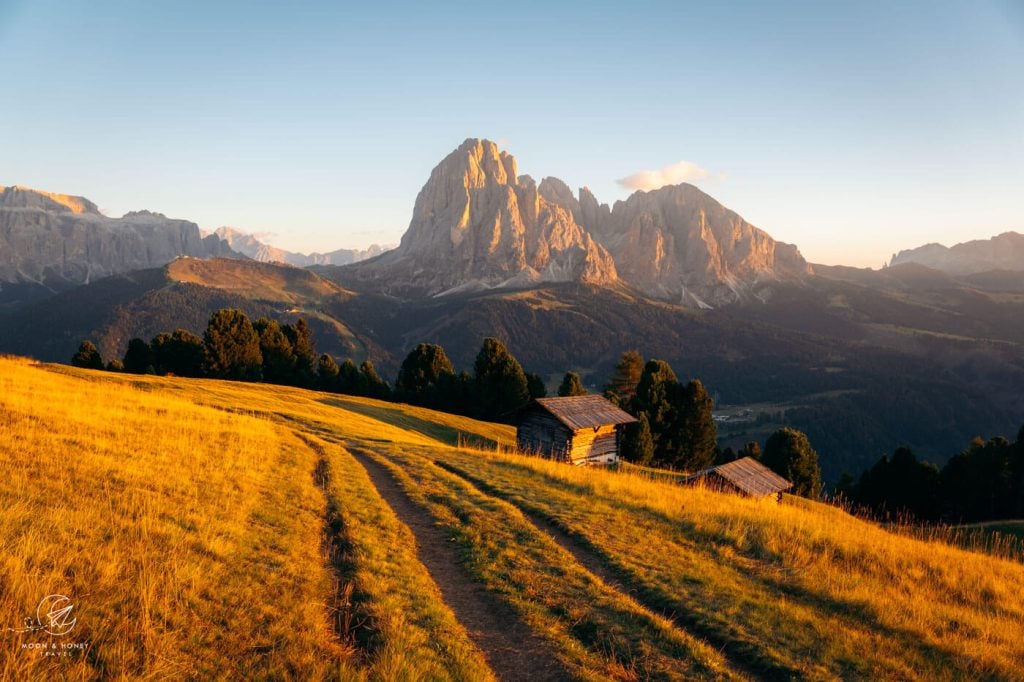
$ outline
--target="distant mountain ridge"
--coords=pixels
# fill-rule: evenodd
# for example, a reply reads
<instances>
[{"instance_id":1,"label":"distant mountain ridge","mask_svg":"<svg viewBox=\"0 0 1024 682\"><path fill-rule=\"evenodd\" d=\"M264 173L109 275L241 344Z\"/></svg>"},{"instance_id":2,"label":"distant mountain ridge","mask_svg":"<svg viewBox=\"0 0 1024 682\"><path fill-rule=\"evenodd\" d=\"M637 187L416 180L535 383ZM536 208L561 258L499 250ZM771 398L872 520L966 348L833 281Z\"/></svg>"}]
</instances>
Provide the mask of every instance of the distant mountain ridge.
<instances>
[{"instance_id":1,"label":"distant mountain ridge","mask_svg":"<svg viewBox=\"0 0 1024 682\"><path fill-rule=\"evenodd\" d=\"M986 240L972 240L949 247L936 243L931 243L912 249L901 251L894 255L890 262L891 266L909 263L916 263L954 275L973 275L997 270L1024 271L1024 235L1016 232L1009 231Z\"/></svg>"},{"instance_id":2,"label":"distant mountain ridge","mask_svg":"<svg viewBox=\"0 0 1024 682\"><path fill-rule=\"evenodd\" d=\"M18 186L0 188L0 284L30 284L45 290L56 291L120 273L163 265L181 256L201 257L238 256L217 236L203 237L196 223L168 218L162 214L145 211L130 212L120 218L105 217L92 202L82 197L51 193Z\"/></svg>"},{"instance_id":3,"label":"distant mountain ridge","mask_svg":"<svg viewBox=\"0 0 1024 682\"><path fill-rule=\"evenodd\" d=\"M255 235L230 227L221 227L211 232L230 245L233 250L257 261L282 263L299 267L308 267L314 265L347 265L380 255L393 247L389 245L372 244L367 249L339 249L325 253L314 252L307 254L289 251L265 243Z\"/></svg>"},{"instance_id":4,"label":"distant mountain ridge","mask_svg":"<svg viewBox=\"0 0 1024 682\"><path fill-rule=\"evenodd\" d=\"M778 242L692 185L667 186L650 192L638 192L611 207L600 204L585 186L578 197L559 179L547 177L538 186L531 176L518 175L516 158L489 140L469 138L435 167L416 200L412 219L399 247L382 256L333 274L345 283L354 282L397 293L433 296L477 290L523 288L549 283L572 282L604 286L625 285L646 295L695 307L711 307L751 297L760 298L767 283L804 277L812 271L795 246Z\"/></svg>"}]
</instances>

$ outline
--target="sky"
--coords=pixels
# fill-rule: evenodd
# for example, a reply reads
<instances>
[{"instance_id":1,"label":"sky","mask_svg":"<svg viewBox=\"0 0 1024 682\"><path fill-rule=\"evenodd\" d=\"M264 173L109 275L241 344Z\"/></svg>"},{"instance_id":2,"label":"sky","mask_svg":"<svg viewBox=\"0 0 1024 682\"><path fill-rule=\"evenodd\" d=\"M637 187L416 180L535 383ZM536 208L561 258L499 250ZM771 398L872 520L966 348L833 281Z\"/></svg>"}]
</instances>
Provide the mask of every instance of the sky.
<instances>
[{"instance_id":1,"label":"sky","mask_svg":"<svg viewBox=\"0 0 1024 682\"><path fill-rule=\"evenodd\" d=\"M267 236L267 241L290 250L315 251L397 242L409 223L415 198L435 164L468 137L489 137L517 157L520 172L589 187L608 204L660 183L690 181L777 239L797 244L811 262L879 267L896 251L930 242L950 244L1024 228L1024 2L1017 0L866 2L527 2L189 2L0 0L0 182L89 197L112 217L143 207L210 228L226 225Z\"/></svg>"}]
</instances>

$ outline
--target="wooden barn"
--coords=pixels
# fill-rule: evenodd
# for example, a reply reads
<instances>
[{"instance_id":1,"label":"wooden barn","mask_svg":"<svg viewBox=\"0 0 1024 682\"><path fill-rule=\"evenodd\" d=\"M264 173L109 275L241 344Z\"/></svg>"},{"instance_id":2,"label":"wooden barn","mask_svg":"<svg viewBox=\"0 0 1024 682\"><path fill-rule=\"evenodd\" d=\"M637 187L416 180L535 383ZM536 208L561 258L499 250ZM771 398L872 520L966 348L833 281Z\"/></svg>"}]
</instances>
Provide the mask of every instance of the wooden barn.
<instances>
[{"instance_id":1,"label":"wooden barn","mask_svg":"<svg viewBox=\"0 0 1024 682\"><path fill-rule=\"evenodd\" d=\"M520 450L537 453L550 458L574 464L610 464L618 461L622 427L637 420L599 395L543 398L531 402L523 411L517 431L517 443Z\"/></svg>"},{"instance_id":2,"label":"wooden barn","mask_svg":"<svg viewBox=\"0 0 1024 682\"><path fill-rule=\"evenodd\" d=\"M780 501L782 492L792 488L793 484L751 457L745 457L734 461L700 471L684 479L683 484L702 484L709 488L742 494L750 497L759 498L775 494Z\"/></svg>"}]
</instances>

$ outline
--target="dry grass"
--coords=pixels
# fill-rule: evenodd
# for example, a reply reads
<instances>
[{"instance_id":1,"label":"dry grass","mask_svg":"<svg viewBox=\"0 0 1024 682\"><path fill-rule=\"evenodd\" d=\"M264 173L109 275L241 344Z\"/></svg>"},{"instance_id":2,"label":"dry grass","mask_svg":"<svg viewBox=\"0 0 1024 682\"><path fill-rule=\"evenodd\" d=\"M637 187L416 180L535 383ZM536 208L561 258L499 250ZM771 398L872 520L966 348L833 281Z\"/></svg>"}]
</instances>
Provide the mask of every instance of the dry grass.
<instances>
[{"instance_id":1,"label":"dry grass","mask_svg":"<svg viewBox=\"0 0 1024 682\"><path fill-rule=\"evenodd\" d=\"M1024 667L1024 567L1021 563L952 546L941 537L911 537L850 516L838 509L798 500L779 505L679 486L643 472L582 469L498 452L515 437L512 429L402 405L283 387L98 373L0 358L0 617L0 629L17 626L47 593L72 595L79 620L71 639L90 642L88 653L67 659L45 658L18 648L34 636L0 631L0 679L76 678L481 679L490 671L417 559L414 540L375 491L365 472L342 446L353 441L392 470L407 492L453 534L471 572L553 645L567 669L586 679L756 676L811 679L864 678L944 679L1019 678ZM608 589L520 514L519 508L554 520L602 559L634 597ZM648 608L676 611L678 628ZM486 450L451 447L465 441L495 444Z\"/></svg>"},{"instance_id":2,"label":"dry grass","mask_svg":"<svg viewBox=\"0 0 1024 682\"><path fill-rule=\"evenodd\" d=\"M599 552L652 601L677 607L692 627L757 669L787 677L896 677L912 679L1014 678L1024 670L1024 567L1020 563L894 533L830 507L805 501L782 505L652 481L644 475L567 467L537 459L445 450L437 455L518 505L553 518Z\"/></svg>"},{"instance_id":3,"label":"dry grass","mask_svg":"<svg viewBox=\"0 0 1024 682\"><path fill-rule=\"evenodd\" d=\"M147 679L174 677L328 676L332 663L349 655L332 634L324 605L329 598L330 577L319 551L324 499L312 484L313 453L267 420L230 414L169 396L98 381L82 381L44 372L24 362L1 359L0 368L0 554L0 613L12 621L34 613L38 600L51 593L67 594L75 602L78 621L70 640L90 643L87 653L70 662L20 650L20 643L38 641L39 635L5 635L0 653L0 678L25 679L65 675L87 677L124 676Z\"/></svg>"}]
</instances>

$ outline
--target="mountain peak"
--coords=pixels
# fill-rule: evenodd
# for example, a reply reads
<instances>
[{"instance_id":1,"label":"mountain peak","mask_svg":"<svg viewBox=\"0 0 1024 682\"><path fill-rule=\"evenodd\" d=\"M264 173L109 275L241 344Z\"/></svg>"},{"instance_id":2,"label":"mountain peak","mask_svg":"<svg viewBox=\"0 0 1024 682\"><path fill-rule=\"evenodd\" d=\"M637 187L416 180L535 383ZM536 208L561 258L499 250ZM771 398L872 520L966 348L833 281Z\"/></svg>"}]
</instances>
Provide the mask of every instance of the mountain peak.
<instances>
[{"instance_id":1,"label":"mountain peak","mask_svg":"<svg viewBox=\"0 0 1024 682\"><path fill-rule=\"evenodd\" d=\"M436 295L449 292L498 287L519 287L541 282L579 281L604 285L618 280L611 257L576 221L572 211L545 196L528 176L519 177L515 158L490 140L469 138L435 166L416 200L412 220L397 249L356 270L357 276L376 280L389 289L406 289Z\"/></svg>"},{"instance_id":2,"label":"mountain peak","mask_svg":"<svg viewBox=\"0 0 1024 682\"><path fill-rule=\"evenodd\" d=\"M431 294L499 287L521 287L546 282L577 281L602 285L622 280L644 294L704 308L751 296L763 296L763 283L809 274L810 268L794 246L779 243L693 185L683 183L633 195L611 207L599 203L587 187L579 189L578 197L558 178L544 177L538 186L529 176L518 176L515 158L488 139L468 138L437 165L417 197L410 225L397 249L351 272L359 279L370 280L388 289Z\"/></svg>"}]
</instances>

